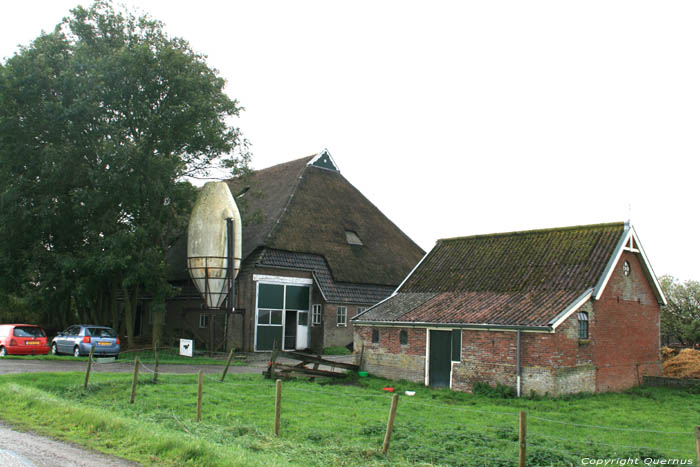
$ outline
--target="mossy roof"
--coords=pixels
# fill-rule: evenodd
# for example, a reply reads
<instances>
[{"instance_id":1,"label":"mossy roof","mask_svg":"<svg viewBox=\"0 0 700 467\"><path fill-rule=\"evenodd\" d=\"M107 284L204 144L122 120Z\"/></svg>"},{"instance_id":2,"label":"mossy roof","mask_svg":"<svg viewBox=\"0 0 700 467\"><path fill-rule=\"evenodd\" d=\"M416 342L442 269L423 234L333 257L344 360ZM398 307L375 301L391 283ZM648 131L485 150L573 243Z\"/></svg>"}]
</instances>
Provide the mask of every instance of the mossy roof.
<instances>
[{"instance_id":1,"label":"mossy roof","mask_svg":"<svg viewBox=\"0 0 700 467\"><path fill-rule=\"evenodd\" d=\"M625 231L625 223L612 223L454 238L440 240L402 285L395 296L371 309L361 316L362 321L381 321L544 326L588 289L593 288L601 277Z\"/></svg>"}]
</instances>

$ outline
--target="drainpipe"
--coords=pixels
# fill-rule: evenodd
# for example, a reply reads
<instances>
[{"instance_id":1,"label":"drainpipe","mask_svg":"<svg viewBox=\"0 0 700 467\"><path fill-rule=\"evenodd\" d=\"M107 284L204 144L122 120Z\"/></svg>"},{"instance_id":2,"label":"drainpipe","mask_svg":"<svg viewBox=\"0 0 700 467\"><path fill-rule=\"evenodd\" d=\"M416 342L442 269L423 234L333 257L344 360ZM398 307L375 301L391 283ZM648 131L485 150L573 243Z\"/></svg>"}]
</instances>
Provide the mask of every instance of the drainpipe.
<instances>
[{"instance_id":1,"label":"drainpipe","mask_svg":"<svg viewBox=\"0 0 700 467\"><path fill-rule=\"evenodd\" d=\"M520 398L521 396L521 332L519 328L517 331L516 358L517 372L516 382L517 388L516 390L517 392L517 397Z\"/></svg>"}]
</instances>

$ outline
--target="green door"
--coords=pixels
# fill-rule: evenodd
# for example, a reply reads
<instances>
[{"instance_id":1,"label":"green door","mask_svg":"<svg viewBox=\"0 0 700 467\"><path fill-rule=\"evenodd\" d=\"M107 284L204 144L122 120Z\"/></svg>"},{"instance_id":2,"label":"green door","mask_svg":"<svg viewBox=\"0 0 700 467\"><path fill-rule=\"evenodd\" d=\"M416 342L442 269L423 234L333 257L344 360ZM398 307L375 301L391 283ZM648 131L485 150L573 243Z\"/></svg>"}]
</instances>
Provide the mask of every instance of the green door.
<instances>
[{"instance_id":1,"label":"green door","mask_svg":"<svg viewBox=\"0 0 700 467\"><path fill-rule=\"evenodd\" d=\"M442 331L430 330L429 347L429 385L432 387L450 387L451 358L451 331Z\"/></svg>"}]
</instances>

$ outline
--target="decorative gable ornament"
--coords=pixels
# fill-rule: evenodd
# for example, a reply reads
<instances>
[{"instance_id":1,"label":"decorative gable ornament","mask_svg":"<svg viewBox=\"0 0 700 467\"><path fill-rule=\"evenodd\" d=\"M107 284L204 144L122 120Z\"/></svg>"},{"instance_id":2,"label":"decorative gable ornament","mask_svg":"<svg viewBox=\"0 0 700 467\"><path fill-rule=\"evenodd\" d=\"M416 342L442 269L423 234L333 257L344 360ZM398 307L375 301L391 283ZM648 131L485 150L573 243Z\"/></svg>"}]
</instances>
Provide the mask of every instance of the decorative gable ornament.
<instances>
[{"instance_id":1,"label":"decorative gable ornament","mask_svg":"<svg viewBox=\"0 0 700 467\"><path fill-rule=\"evenodd\" d=\"M307 165L316 167L337 172L340 172L337 165L331 156L328 149L323 149L319 154L309 161Z\"/></svg>"}]
</instances>

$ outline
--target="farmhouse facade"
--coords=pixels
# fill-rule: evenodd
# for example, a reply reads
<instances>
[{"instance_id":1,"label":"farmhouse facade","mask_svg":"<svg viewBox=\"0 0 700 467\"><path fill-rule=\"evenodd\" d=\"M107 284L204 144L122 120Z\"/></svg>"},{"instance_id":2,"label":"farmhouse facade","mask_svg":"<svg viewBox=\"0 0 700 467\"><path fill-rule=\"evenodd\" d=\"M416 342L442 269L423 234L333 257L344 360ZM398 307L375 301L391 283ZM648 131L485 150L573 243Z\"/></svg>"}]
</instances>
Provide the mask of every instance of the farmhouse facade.
<instances>
[{"instance_id":1,"label":"farmhouse facade","mask_svg":"<svg viewBox=\"0 0 700 467\"><path fill-rule=\"evenodd\" d=\"M227 182L244 219L242 262L236 285L235 312L231 314L221 312L212 314L202 308L203 303L188 277L184 251L185 239L170 253L176 281L183 293L168 304L166 326L179 326L181 334L189 331L200 347L207 346L212 334L218 350L233 348L244 351L270 351L275 345L282 350L311 349L319 352L326 347L351 345L353 341L351 318L390 295L399 283L425 253L420 248L341 175L330 154L325 150L319 154L270 167Z\"/></svg>"},{"instance_id":2,"label":"farmhouse facade","mask_svg":"<svg viewBox=\"0 0 700 467\"><path fill-rule=\"evenodd\" d=\"M660 306L665 303L665 298L633 227L627 223L605 224L477 236L439 240L392 296L355 317L355 349L362 349L362 367L371 373L389 378L411 380L435 387L448 387L455 390L471 391L476 382L506 385L520 394L534 393L556 395L568 393L620 390L639 384L643 375L660 375Z\"/></svg>"}]
</instances>

